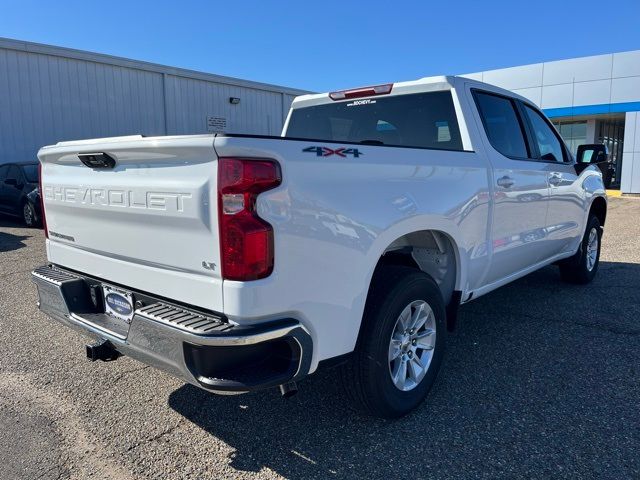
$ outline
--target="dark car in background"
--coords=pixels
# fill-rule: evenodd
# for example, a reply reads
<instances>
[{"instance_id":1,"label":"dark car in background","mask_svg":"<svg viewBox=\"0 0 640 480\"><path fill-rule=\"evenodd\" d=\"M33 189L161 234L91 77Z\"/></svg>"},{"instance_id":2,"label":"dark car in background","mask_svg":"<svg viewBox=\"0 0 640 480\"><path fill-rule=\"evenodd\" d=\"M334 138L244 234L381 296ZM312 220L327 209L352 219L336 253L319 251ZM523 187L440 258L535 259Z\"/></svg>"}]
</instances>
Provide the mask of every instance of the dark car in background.
<instances>
[{"instance_id":1,"label":"dark car in background","mask_svg":"<svg viewBox=\"0 0 640 480\"><path fill-rule=\"evenodd\" d=\"M0 213L10 215L21 218L24 223L29 227L33 227L41 225L41 204L40 199L38 161L34 162L14 163L4 164L0 165Z\"/></svg>"}]
</instances>

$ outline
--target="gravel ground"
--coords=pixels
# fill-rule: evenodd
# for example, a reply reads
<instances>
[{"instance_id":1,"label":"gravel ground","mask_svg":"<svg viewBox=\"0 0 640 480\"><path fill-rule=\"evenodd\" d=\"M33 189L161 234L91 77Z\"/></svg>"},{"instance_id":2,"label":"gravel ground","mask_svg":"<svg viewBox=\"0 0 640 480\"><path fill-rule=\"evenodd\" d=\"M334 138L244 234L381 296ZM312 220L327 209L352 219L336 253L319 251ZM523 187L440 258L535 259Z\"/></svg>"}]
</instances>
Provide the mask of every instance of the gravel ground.
<instances>
[{"instance_id":1,"label":"gravel ground","mask_svg":"<svg viewBox=\"0 0 640 480\"><path fill-rule=\"evenodd\" d=\"M299 395L284 401L276 391L230 397L213 396L127 358L109 363L89 363L84 357L85 338L45 318L36 308L36 293L28 273L46 261L41 231L22 228L8 219L0 219L0 479L265 478L608 478L640 478L640 199L611 199L599 275L588 288L560 284L556 267L548 267L461 308L458 332L451 336L443 369L426 403L418 411L399 421L379 421L350 412L330 371L320 372L301 383Z\"/></svg>"}]
</instances>

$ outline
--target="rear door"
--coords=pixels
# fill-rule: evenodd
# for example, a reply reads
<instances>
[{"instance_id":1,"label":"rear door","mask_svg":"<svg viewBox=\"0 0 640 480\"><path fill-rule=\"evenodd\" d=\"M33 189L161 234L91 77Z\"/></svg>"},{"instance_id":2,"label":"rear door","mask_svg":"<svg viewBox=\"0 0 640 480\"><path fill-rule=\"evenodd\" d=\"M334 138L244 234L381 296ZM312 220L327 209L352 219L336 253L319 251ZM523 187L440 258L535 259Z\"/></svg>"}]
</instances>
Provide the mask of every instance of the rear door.
<instances>
[{"instance_id":1,"label":"rear door","mask_svg":"<svg viewBox=\"0 0 640 480\"><path fill-rule=\"evenodd\" d=\"M549 194L546 165L535 160L535 151L529 146L526 133L528 128L516 101L512 98L488 91L473 89L472 94L484 128L483 140L490 161L493 167L492 183L494 204L491 235L492 261L486 277L486 284L497 282L534 264L546 257L546 225L547 203Z\"/></svg>"},{"instance_id":2,"label":"rear door","mask_svg":"<svg viewBox=\"0 0 640 480\"><path fill-rule=\"evenodd\" d=\"M143 291L222 313L222 282L220 274L217 210L217 159L213 151L213 136L142 138L142 136L64 143L44 148L38 153L43 165L42 178L45 210L49 237L48 254L51 262L100 278L117 285ZM85 153L106 154L115 160L114 168L91 168L80 161L79 155Z\"/></svg>"},{"instance_id":3,"label":"rear door","mask_svg":"<svg viewBox=\"0 0 640 480\"><path fill-rule=\"evenodd\" d=\"M549 257L568 251L574 251L582 236L584 212L584 192L573 164L573 160L560 136L545 116L536 108L527 104L523 104L523 110L530 128L531 142L537 151L537 158L544 164L549 184L550 193L549 197L546 229L547 243L549 247L547 253Z\"/></svg>"}]
</instances>

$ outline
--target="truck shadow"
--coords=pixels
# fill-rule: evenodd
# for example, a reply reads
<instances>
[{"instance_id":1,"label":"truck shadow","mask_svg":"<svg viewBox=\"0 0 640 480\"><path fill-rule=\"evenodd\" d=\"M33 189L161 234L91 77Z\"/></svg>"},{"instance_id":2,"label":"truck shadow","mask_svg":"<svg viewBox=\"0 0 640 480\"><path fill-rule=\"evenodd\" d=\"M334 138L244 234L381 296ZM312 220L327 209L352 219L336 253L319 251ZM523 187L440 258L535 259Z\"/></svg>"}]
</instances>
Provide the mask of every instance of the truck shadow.
<instances>
[{"instance_id":1,"label":"truck shadow","mask_svg":"<svg viewBox=\"0 0 640 480\"><path fill-rule=\"evenodd\" d=\"M237 470L255 472L268 468L289 479L357 477L361 478L496 477L552 477L567 471L579 477L629 478L640 470L640 461L637 455L638 431L640 340L640 264L602 262L597 280L585 287L560 284L557 268L548 267L462 307L457 332L451 335L443 369L426 402L415 413L396 421L376 420L350 411L333 371L319 372L301 383L299 395L284 401L275 390L233 397L214 396L188 384L171 393L169 405L184 417L235 449L229 463Z\"/></svg>"}]
</instances>

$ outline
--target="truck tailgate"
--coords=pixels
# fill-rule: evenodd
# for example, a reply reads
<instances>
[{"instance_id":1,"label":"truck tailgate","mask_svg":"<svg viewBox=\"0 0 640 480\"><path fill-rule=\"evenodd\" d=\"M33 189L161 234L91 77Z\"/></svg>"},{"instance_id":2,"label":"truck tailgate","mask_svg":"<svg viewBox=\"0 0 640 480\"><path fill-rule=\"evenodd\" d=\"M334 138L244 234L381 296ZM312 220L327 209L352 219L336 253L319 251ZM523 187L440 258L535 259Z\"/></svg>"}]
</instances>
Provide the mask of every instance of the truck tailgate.
<instances>
[{"instance_id":1,"label":"truck tailgate","mask_svg":"<svg viewBox=\"0 0 640 480\"><path fill-rule=\"evenodd\" d=\"M222 280L220 275L216 185L217 168L212 136L144 138L137 136L62 143L39 150L39 158L42 163L43 197L49 235L48 254L51 262L130 288L148 292L222 313ZM78 154L103 153L116 160L114 168L91 168L82 163Z\"/></svg>"}]
</instances>

